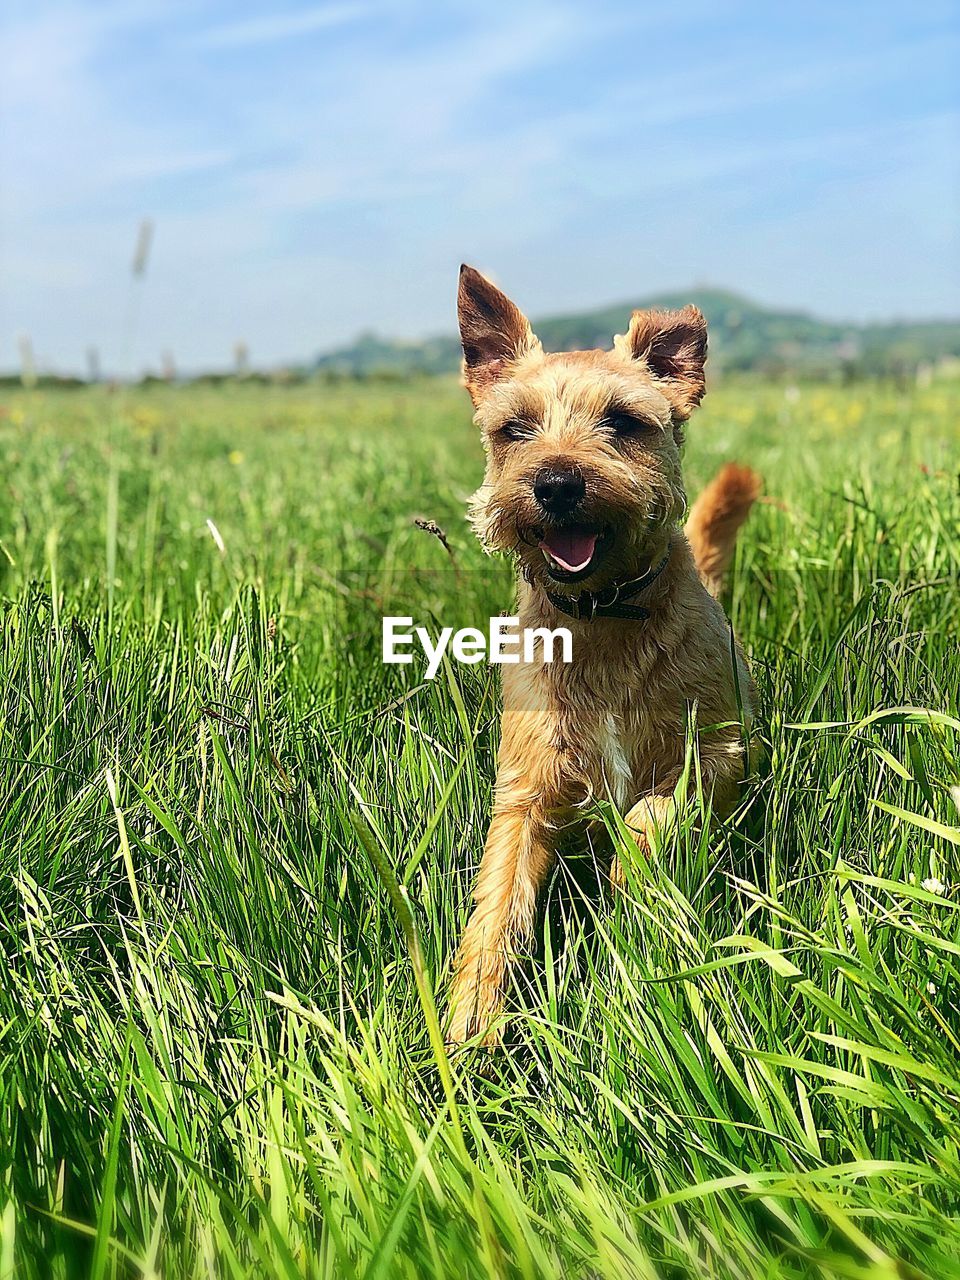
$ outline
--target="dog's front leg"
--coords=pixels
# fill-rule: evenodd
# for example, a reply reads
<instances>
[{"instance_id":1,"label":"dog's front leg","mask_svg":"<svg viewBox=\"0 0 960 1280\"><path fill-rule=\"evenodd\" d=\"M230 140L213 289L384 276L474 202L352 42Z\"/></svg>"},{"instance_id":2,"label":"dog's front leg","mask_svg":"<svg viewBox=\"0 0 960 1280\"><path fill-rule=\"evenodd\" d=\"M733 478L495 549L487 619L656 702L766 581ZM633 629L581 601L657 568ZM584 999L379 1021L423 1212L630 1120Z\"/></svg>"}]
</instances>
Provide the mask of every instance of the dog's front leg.
<instances>
[{"instance_id":1,"label":"dog's front leg","mask_svg":"<svg viewBox=\"0 0 960 1280\"><path fill-rule=\"evenodd\" d=\"M502 1007L511 964L517 953L528 943L532 933L538 893L552 865L556 844L555 809L541 787L533 784L529 778L518 779L515 767L501 759L494 812L474 894L474 909L465 930L455 961L448 1040L458 1044L480 1033L488 1044L499 1039L500 1029L493 1024Z\"/></svg>"},{"instance_id":2,"label":"dog's front leg","mask_svg":"<svg viewBox=\"0 0 960 1280\"><path fill-rule=\"evenodd\" d=\"M625 816L624 820L634 837L640 849L646 854L651 853L676 825L677 807L673 796L651 795L646 796L632 807ZM614 852L609 871L610 882L616 888L625 888L626 881L622 857Z\"/></svg>"},{"instance_id":3,"label":"dog's front leg","mask_svg":"<svg viewBox=\"0 0 960 1280\"><path fill-rule=\"evenodd\" d=\"M635 837L639 846L645 853L654 852L669 838L678 825L684 800L677 797L674 790L667 791L660 791L643 796L626 814L625 821ZM729 748L713 757L701 757L701 775L704 792L709 794L712 814L715 818L724 816L735 806L738 784L743 778L743 753L738 740L731 740ZM619 856L615 855L611 866L610 877L613 884L622 887L624 883L623 867Z\"/></svg>"},{"instance_id":4,"label":"dog's front leg","mask_svg":"<svg viewBox=\"0 0 960 1280\"><path fill-rule=\"evenodd\" d=\"M676 798L672 795L651 794L644 797L631 808L625 817L625 823L634 835L641 850L647 853L654 851L675 828L679 816ZM623 868L619 856L615 856L611 869L611 880L621 886L624 882Z\"/></svg>"}]
</instances>

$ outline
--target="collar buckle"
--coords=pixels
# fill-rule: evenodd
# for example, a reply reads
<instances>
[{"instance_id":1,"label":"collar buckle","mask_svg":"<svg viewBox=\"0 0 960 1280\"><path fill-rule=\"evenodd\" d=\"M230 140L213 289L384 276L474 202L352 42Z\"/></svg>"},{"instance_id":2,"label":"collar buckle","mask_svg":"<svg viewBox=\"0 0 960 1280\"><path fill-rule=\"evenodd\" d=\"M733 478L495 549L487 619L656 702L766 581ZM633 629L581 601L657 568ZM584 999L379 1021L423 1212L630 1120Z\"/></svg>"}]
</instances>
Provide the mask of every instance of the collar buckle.
<instances>
[{"instance_id":1,"label":"collar buckle","mask_svg":"<svg viewBox=\"0 0 960 1280\"><path fill-rule=\"evenodd\" d=\"M574 599L573 603L576 611L574 616L579 620L591 621L595 615L598 602L597 598L591 591L583 591Z\"/></svg>"}]
</instances>

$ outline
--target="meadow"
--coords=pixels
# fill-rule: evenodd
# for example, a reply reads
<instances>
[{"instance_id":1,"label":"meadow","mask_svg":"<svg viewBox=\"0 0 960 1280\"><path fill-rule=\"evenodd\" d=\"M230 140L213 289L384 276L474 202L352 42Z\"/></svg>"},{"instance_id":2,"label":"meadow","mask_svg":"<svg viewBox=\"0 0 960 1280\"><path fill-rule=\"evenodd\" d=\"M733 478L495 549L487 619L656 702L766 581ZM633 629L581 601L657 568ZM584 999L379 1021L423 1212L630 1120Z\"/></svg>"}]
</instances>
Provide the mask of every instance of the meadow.
<instances>
[{"instance_id":1,"label":"meadow","mask_svg":"<svg viewBox=\"0 0 960 1280\"><path fill-rule=\"evenodd\" d=\"M714 388L688 431L687 472L691 494L726 459L746 460L764 475L766 495L743 534L726 604L756 672L765 759L735 815L707 837L693 820L656 859L632 850L614 814L601 812L629 862L628 891L614 902L573 860L558 865L505 1050L446 1056L437 1032L449 963L484 836L496 754L497 677L487 666L446 665L438 678L379 660L382 614L479 626L511 604L511 567L483 557L463 519L464 500L481 478L481 454L465 396L452 379L388 384L4 392L0 411L0 1276L567 1277L949 1277L960 1270L960 384L786 387L731 379ZM414 524L416 516L437 521L449 545Z\"/></svg>"}]
</instances>

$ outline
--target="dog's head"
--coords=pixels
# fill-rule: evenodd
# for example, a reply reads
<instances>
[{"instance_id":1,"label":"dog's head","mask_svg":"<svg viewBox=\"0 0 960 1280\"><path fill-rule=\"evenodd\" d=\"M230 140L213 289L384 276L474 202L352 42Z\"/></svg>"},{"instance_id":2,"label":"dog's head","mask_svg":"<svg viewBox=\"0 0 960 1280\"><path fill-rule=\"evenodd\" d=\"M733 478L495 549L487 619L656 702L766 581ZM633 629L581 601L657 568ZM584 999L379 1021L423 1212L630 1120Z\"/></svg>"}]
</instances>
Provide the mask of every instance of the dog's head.
<instances>
[{"instance_id":1,"label":"dog's head","mask_svg":"<svg viewBox=\"0 0 960 1280\"><path fill-rule=\"evenodd\" d=\"M472 398L487 453L487 474L471 505L473 524L487 549L516 553L528 579L583 584L595 590L614 580L639 573L664 546L670 530L682 516L686 505L680 466L681 426L703 397L707 326L701 312L691 305L677 312L634 312L625 335L615 337L612 349L546 354L520 309L476 270L461 268L458 303L465 383Z\"/></svg>"}]
</instances>

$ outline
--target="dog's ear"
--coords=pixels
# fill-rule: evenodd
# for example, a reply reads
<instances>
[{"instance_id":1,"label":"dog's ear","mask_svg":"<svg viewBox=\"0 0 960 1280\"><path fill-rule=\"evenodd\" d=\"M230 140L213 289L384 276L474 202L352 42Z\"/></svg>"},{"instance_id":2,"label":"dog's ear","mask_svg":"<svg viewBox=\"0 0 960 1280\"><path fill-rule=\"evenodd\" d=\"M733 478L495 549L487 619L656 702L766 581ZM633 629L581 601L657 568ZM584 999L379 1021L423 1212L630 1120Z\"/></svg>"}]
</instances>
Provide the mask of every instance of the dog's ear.
<instances>
[{"instance_id":1,"label":"dog's ear","mask_svg":"<svg viewBox=\"0 0 960 1280\"><path fill-rule=\"evenodd\" d=\"M505 375L511 365L523 356L542 351L542 347L532 331L529 322L517 306L481 274L471 267L463 265L460 270L458 297L458 314L462 348L464 381L474 403L478 404L489 388Z\"/></svg>"},{"instance_id":2,"label":"dog's ear","mask_svg":"<svg viewBox=\"0 0 960 1280\"><path fill-rule=\"evenodd\" d=\"M707 355L707 327L705 318L697 307L689 305L677 311L634 311L626 335L615 338L615 347L631 359L643 362L652 375L667 384L665 388L678 417L685 418L698 406L705 392L704 367Z\"/></svg>"}]
</instances>

